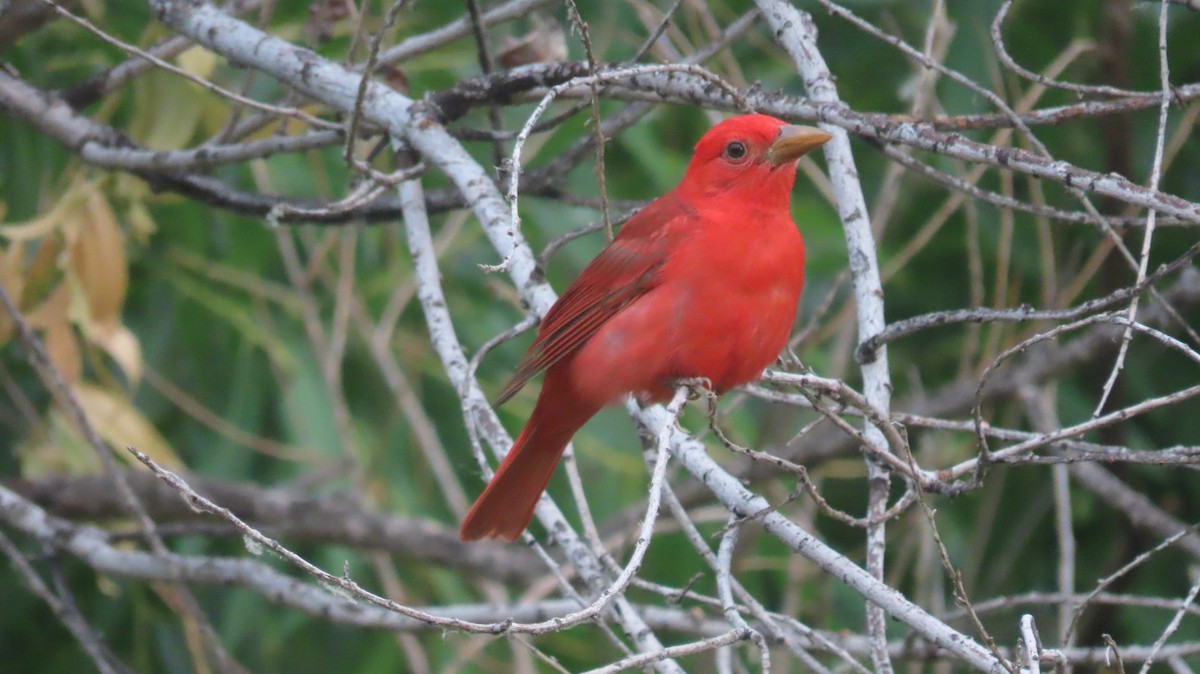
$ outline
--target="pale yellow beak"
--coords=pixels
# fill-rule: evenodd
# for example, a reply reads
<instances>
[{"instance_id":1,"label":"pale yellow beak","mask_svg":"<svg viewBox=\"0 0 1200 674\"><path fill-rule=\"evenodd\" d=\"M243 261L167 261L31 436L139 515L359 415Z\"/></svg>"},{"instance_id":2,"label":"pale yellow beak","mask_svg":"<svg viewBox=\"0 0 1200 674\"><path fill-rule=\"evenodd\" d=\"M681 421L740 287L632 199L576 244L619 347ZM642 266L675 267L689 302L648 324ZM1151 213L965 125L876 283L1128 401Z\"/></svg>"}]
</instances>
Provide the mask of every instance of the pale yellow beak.
<instances>
[{"instance_id":1,"label":"pale yellow beak","mask_svg":"<svg viewBox=\"0 0 1200 674\"><path fill-rule=\"evenodd\" d=\"M767 158L772 167L778 167L796 160L829 141L833 136L815 127L796 125L785 125L780 128L778 136L769 148Z\"/></svg>"}]
</instances>

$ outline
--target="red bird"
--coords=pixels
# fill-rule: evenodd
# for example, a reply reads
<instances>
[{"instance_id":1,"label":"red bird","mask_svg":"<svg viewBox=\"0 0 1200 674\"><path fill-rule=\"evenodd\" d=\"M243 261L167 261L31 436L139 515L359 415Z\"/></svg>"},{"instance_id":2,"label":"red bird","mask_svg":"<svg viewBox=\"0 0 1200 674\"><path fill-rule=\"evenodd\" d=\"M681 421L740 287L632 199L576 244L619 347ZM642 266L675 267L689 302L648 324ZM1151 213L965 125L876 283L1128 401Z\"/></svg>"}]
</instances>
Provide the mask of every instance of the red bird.
<instances>
[{"instance_id":1,"label":"red bird","mask_svg":"<svg viewBox=\"0 0 1200 674\"><path fill-rule=\"evenodd\" d=\"M496 402L506 402L530 379L545 369L545 381L530 419L462 524L459 537L465 541L489 538L516 541L531 520L536 505L573 434L603 407L632 392L648 402L669 400L676 380L706 377L718 393L756 379L782 352L792 329L803 284L804 246L789 209L798 158L828 141L831 136L816 128L790 125L767 115L744 115L717 124L700 139L680 185L639 211L548 311L534 341Z\"/></svg>"}]
</instances>

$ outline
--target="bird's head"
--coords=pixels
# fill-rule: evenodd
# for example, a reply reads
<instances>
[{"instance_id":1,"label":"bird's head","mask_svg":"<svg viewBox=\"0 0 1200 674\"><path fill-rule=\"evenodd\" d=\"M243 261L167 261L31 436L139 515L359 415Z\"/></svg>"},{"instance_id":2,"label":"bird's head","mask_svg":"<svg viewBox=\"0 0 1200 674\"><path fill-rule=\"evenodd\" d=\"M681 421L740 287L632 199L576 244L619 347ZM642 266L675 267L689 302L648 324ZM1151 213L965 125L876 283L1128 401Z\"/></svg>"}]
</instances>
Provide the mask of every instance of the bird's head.
<instances>
[{"instance_id":1,"label":"bird's head","mask_svg":"<svg viewBox=\"0 0 1200 674\"><path fill-rule=\"evenodd\" d=\"M814 127L791 125L769 115L751 114L731 118L714 126L698 141L686 173L678 189L686 197L701 199L734 195L768 207L775 207L781 202L785 209L795 177L797 160L810 151L822 145L831 138L829 134Z\"/></svg>"}]
</instances>

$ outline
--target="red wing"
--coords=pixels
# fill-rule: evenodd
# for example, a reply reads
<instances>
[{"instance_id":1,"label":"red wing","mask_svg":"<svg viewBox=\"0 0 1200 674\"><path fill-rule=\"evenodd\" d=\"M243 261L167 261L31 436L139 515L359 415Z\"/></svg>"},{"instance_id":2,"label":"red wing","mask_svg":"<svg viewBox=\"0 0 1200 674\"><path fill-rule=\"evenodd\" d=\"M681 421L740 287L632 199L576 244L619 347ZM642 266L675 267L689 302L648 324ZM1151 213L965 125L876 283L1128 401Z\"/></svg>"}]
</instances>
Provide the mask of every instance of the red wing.
<instances>
[{"instance_id":1,"label":"red wing","mask_svg":"<svg viewBox=\"0 0 1200 674\"><path fill-rule=\"evenodd\" d=\"M518 365L516 371L497 398L496 405L502 404L522 388L527 381L580 347L608 320L626 306L659 283L659 274L668 252L667 234L674 228L675 220L689 216L689 209L674 207L676 201L669 196L655 201L633 217L609 246L586 267L577 279L551 308L543 320L537 337Z\"/></svg>"}]
</instances>

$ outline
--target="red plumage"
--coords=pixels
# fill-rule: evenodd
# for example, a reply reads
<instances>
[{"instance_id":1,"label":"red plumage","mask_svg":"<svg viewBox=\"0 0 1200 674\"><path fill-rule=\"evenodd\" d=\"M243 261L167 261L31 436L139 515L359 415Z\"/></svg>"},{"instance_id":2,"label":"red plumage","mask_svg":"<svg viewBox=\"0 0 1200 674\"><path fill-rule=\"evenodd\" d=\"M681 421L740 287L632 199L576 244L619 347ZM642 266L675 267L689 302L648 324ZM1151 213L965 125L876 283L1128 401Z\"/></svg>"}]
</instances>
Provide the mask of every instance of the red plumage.
<instances>
[{"instance_id":1,"label":"red plumage","mask_svg":"<svg viewBox=\"0 0 1200 674\"><path fill-rule=\"evenodd\" d=\"M498 405L514 395L528 380L545 370L545 382L530 418L491 481L465 517L459 535L464 541L495 537L511 541L521 536L572 434L604 406L631 392L653 402L669 399L675 380L706 377L718 393L756 379L784 348L793 325L803 284L804 244L789 212L797 158L830 138L815 128L790 126L766 115L745 115L717 124L700 139L681 184L637 213L550 309L542 322L536 338L497 400Z\"/></svg>"}]
</instances>

